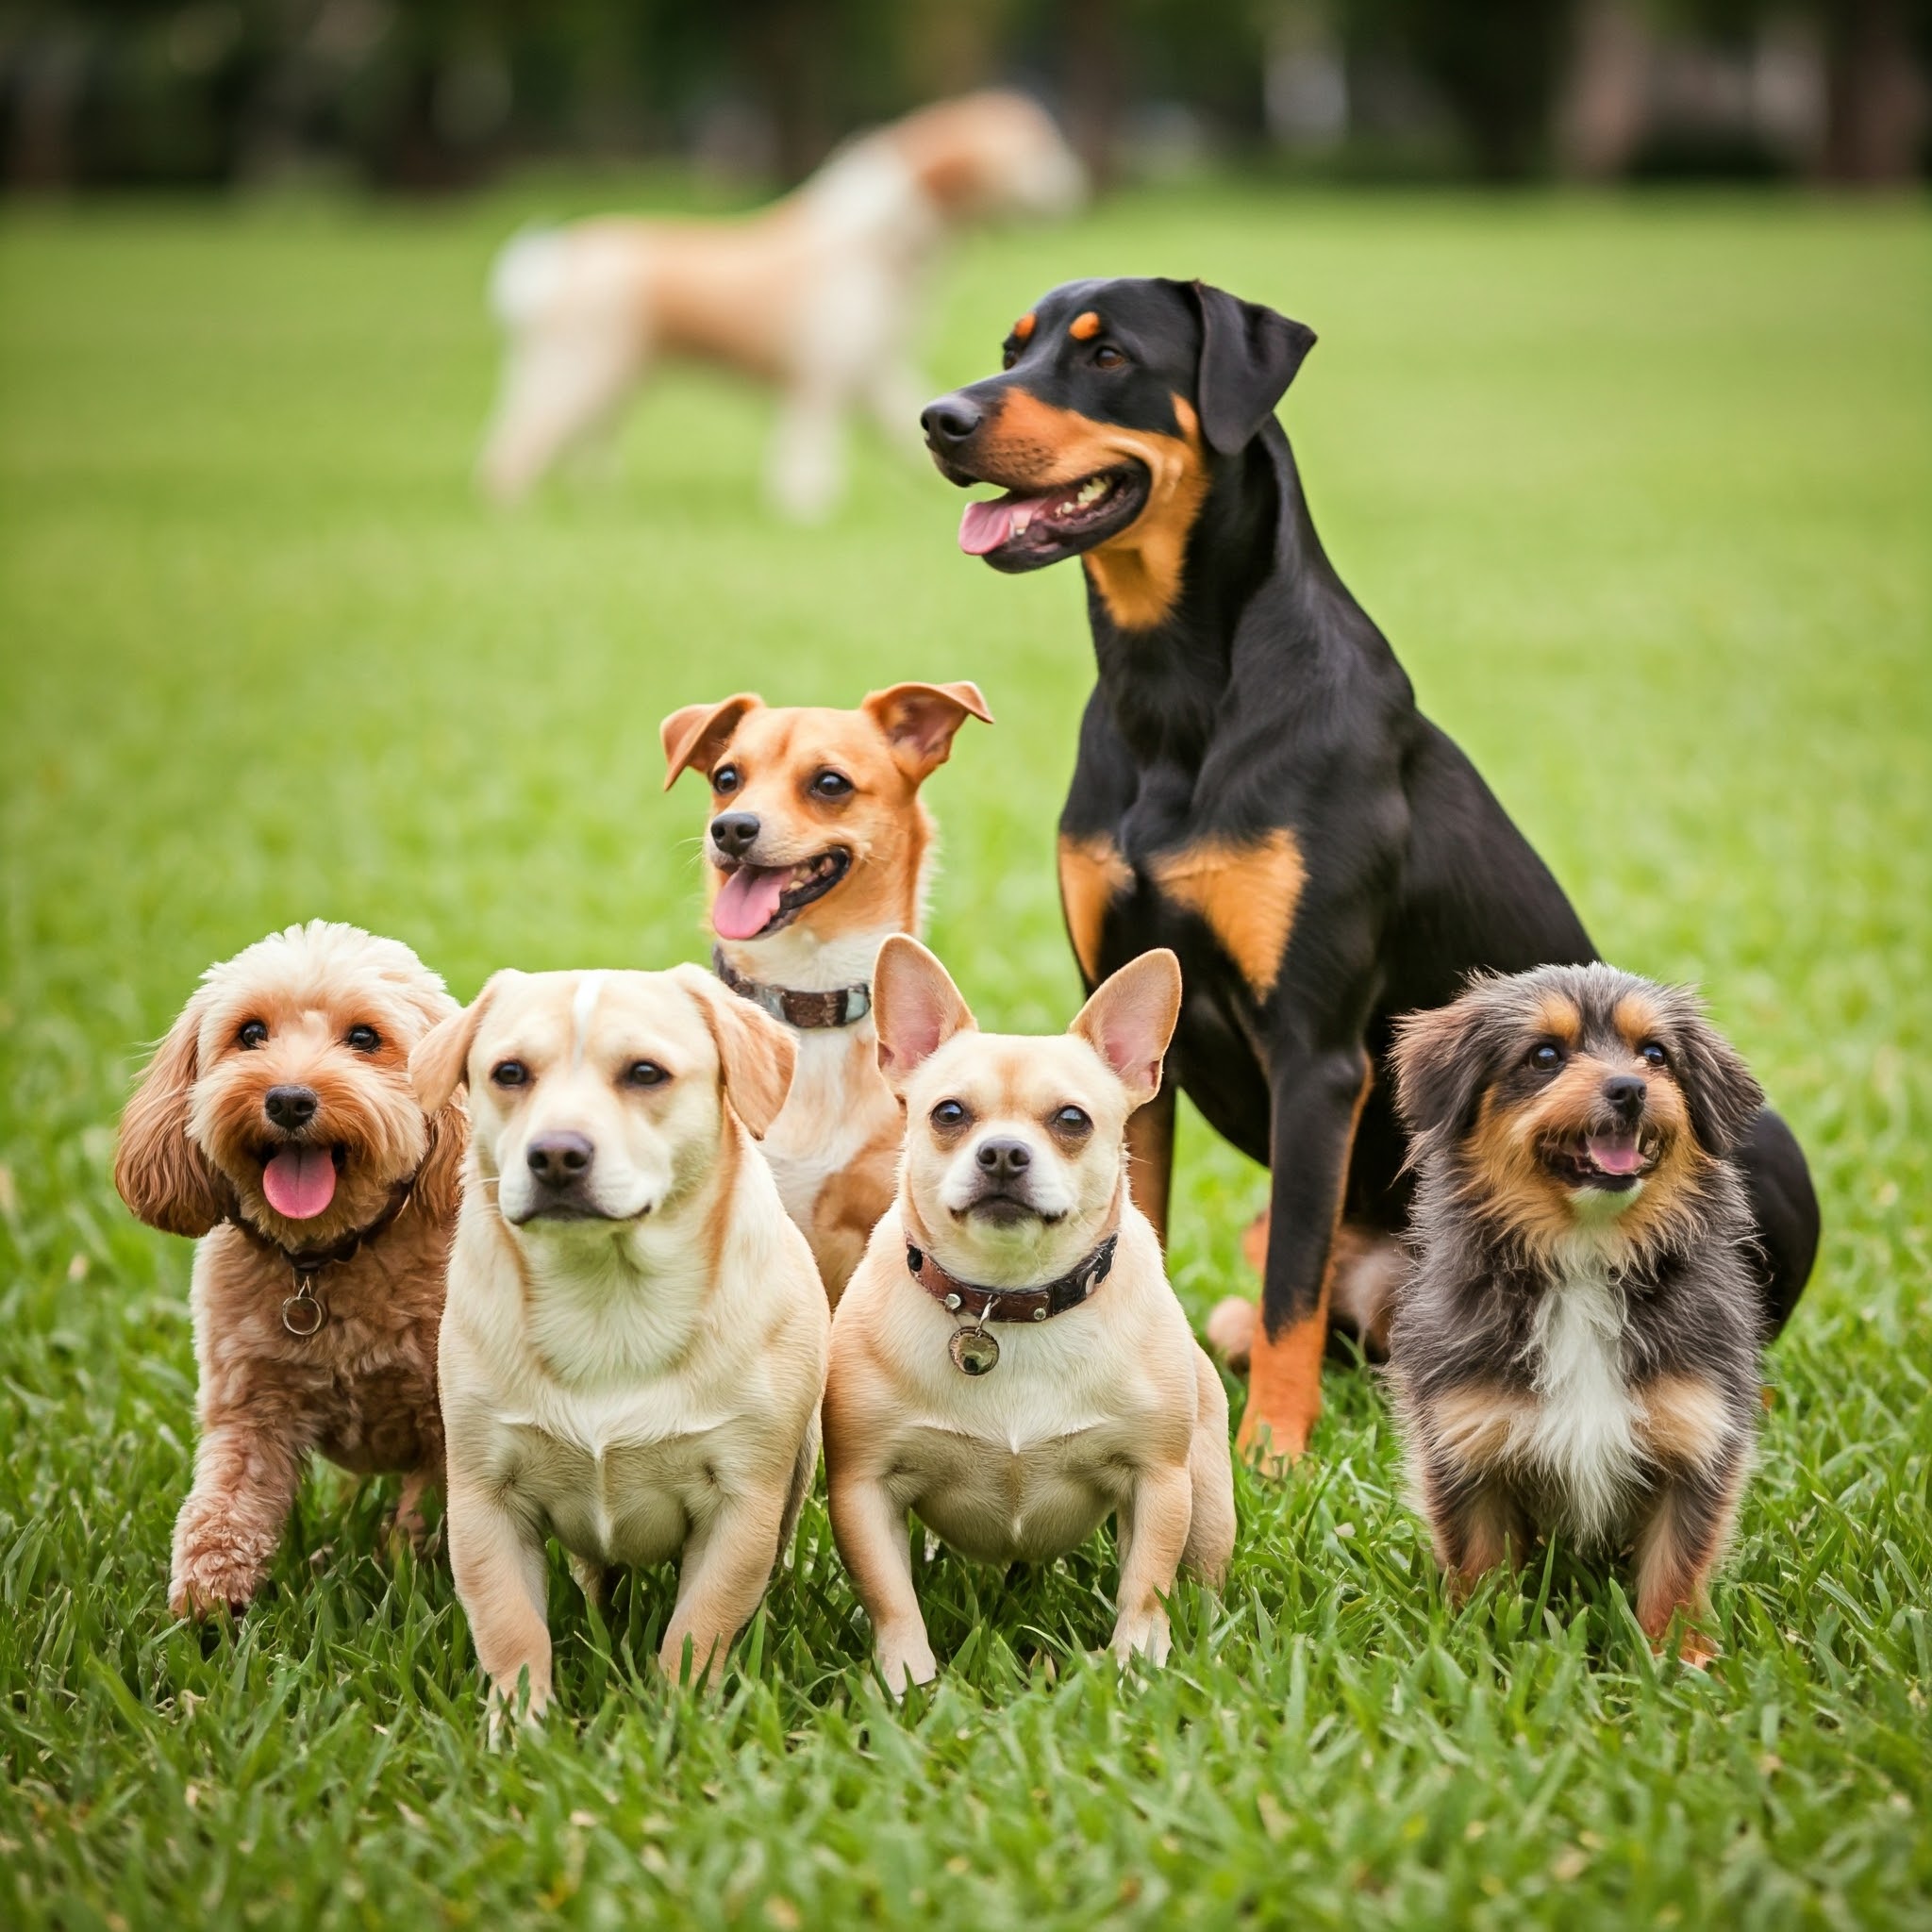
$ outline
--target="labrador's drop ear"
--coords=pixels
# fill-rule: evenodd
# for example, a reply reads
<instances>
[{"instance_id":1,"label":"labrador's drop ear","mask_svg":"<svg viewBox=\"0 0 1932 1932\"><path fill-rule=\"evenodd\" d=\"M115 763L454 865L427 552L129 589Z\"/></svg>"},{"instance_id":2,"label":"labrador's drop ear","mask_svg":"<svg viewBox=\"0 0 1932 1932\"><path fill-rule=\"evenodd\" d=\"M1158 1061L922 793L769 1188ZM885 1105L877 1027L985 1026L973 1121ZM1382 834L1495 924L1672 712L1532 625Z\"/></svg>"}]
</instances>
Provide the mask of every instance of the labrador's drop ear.
<instances>
[{"instance_id":1,"label":"labrador's drop ear","mask_svg":"<svg viewBox=\"0 0 1932 1932\"><path fill-rule=\"evenodd\" d=\"M712 771L745 714L762 706L762 699L755 693L741 693L717 703L688 706L668 715L660 724L660 739L667 767L663 789L667 791L685 769L694 768L708 774Z\"/></svg>"},{"instance_id":2,"label":"labrador's drop ear","mask_svg":"<svg viewBox=\"0 0 1932 1932\"><path fill-rule=\"evenodd\" d=\"M975 1027L974 1017L941 961L924 946L906 934L893 934L883 942L874 968L872 995L881 1073L894 1092L901 1095L916 1070L957 1033Z\"/></svg>"},{"instance_id":3,"label":"labrador's drop ear","mask_svg":"<svg viewBox=\"0 0 1932 1932\"><path fill-rule=\"evenodd\" d=\"M228 1211L224 1188L188 1132L192 1090L198 1076L198 1034L203 1004L198 996L190 1001L150 1059L122 1116L114 1172L115 1188L127 1207L143 1223L167 1232L195 1238L208 1233Z\"/></svg>"},{"instance_id":4,"label":"labrador's drop ear","mask_svg":"<svg viewBox=\"0 0 1932 1932\"><path fill-rule=\"evenodd\" d=\"M940 685L908 682L868 694L859 708L875 722L898 758L922 779L949 757L952 739L969 715L991 724L992 717L977 686L967 680Z\"/></svg>"},{"instance_id":5,"label":"labrador's drop ear","mask_svg":"<svg viewBox=\"0 0 1932 1932\"><path fill-rule=\"evenodd\" d=\"M1143 1106L1159 1092L1163 1060L1178 1018L1182 995L1182 977L1178 960L1173 952L1162 947L1141 955L1111 975L1091 996L1068 1030L1088 1041L1122 1082L1133 1109Z\"/></svg>"},{"instance_id":6,"label":"labrador's drop ear","mask_svg":"<svg viewBox=\"0 0 1932 1932\"><path fill-rule=\"evenodd\" d=\"M1197 408L1208 444L1222 455L1231 455L1250 442L1270 418L1317 338L1309 327L1263 306L1241 300L1220 289L1199 282L1191 284L1200 311L1203 334L1197 382Z\"/></svg>"},{"instance_id":7,"label":"labrador's drop ear","mask_svg":"<svg viewBox=\"0 0 1932 1932\"><path fill-rule=\"evenodd\" d=\"M434 1121L451 1105L458 1091L466 1081L468 1061L480 1023L500 984L514 974L508 969L491 975L469 1007L447 1015L418 1041L409 1058L409 1075L420 1108Z\"/></svg>"},{"instance_id":8,"label":"labrador's drop ear","mask_svg":"<svg viewBox=\"0 0 1932 1932\"><path fill-rule=\"evenodd\" d=\"M713 975L688 962L674 969L674 974L696 1001L713 1039L721 1067L721 1085L732 1110L754 1138L761 1141L784 1107L795 1068L798 1042L791 1030L747 1000L724 989Z\"/></svg>"}]
</instances>

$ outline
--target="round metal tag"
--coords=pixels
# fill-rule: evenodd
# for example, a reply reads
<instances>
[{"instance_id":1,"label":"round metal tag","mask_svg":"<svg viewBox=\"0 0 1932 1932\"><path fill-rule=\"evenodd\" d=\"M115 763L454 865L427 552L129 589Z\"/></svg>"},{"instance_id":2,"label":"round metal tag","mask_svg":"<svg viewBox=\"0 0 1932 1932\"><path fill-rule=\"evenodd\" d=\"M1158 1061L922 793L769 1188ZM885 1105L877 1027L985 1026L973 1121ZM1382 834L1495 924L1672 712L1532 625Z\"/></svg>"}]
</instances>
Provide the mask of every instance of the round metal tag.
<instances>
[{"instance_id":1,"label":"round metal tag","mask_svg":"<svg viewBox=\"0 0 1932 1932\"><path fill-rule=\"evenodd\" d=\"M324 1309L312 1294L304 1293L287 1298L282 1306L282 1318L286 1331L299 1339L311 1339L319 1330L325 1319Z\"/></svg>"},{"instance_id":2,"label":"round metal tag","mask_svg":"<svg viewBox=\"0 0 1932 1932\"><path fill-rule=\"evenodd\" d=\"M990 1373L998 1364L1000 1350L996 1339L980 1327L963 1325L950 1337L949 1351L954 1364L962 1374L976 1377Z\"/></svg>"}]
</instances>

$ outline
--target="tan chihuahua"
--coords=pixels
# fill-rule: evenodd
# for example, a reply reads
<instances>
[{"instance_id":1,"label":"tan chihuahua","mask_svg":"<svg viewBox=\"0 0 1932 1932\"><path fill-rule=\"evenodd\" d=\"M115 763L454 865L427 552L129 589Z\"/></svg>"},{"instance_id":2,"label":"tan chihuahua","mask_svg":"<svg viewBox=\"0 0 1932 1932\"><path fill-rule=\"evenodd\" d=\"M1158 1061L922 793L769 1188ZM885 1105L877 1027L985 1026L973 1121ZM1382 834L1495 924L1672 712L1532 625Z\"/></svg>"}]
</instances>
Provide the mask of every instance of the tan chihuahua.
<instances>
[{"instance_id":1,"label":"tan chihuahua","mask_svg":"<svg viewBox=\"0 0 1932 1932\"><path fill-rule=\"evenodd\" d=\"M963 1556L991 1563L1050 1560L1077 1545L1113 1513L1121 1567L1112 1650L1162 1662L1171 1642L1164 1603L1179 1567L1218 1587L1232 1549L1236 1526L1225 1394L1166 1278L1158 1240L1128 1193L1124 1133L1131 1113L1157 1094L1182 991L1176 957L1163 949L1140 956L1101 986L1060 1039L983 1036L942 965L914 940L894 936L880 950L874 985L881 1071L908 1109L901 1185L835 1315L824 1419L831 1517L839 1547L873 1622L877 1665L891 1690L932 1679L937 1668L911 1578L908 1509Z\"/></svg>"},{"instance_id":2,"label":"tan chihuahua","mask_svg":"<svg viewBox=\"0 0 1932 1932\"><path fill-rule=\"evenodd\" d=\"M893 1192L903 1126L898 1103L879 1073L869 988L874 958L887 935L918 932L935 842L934 824L918 793L968 716L991 722L983 697L972 682L940 685L905 683L870 694L856 710L769 708L751 693L675 711L661 724L668 788L688 767L708 774L712 796L706 841L716 972L728 987L791 1028L798 1043L797 1068L787 1103L763 1144L788 1210L809 1241L828 1298L835 1306Z\"/></svg>"}]
</instances>

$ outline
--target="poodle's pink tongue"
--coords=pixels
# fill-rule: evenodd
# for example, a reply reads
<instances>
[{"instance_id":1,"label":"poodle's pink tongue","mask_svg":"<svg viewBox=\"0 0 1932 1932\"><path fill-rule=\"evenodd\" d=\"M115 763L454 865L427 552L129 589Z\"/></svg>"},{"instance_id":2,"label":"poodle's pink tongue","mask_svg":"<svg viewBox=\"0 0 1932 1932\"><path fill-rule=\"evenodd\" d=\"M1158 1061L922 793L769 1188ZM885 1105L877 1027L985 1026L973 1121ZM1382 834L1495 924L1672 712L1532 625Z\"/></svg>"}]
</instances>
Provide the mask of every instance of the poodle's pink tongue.
<instances>
[{"instance_id":1,"label":"poodle's pink tongue","mask_svg":"<svg viewBox=\"0 0 1932 1932\"><path fill-rule=\"evenodd\" d=\"M712 924L719 938L734 941L753 939L777 913L789 869L742 865L725 879L712 906Z\"/></svg>"},{"instance_id":2,"label":"poodle's pink tongue","mask_svg":"<svg viewBox=\"0 0 1932 1932\"><path fill-rule=\"evenodd\" d=\"M1587 1143L1590 1157L1594 1165L1606 1174L1620 1176L1635 1174L1642 1165L1642 1158L1636 1137L1591 1135Z\"/></svg>"},{"instance_id":3,"label":"poodle's pink tongue","mask_svg":"<svg viewBox=\"0 0 1932 1932\"><path fill-rule=\"evenodd\" d=\"M331 1203L336 1186L336 1170L328 1148L289 1145L278 1150L264 1166L263 1191L271 1207L285 1220L307 1221L324 1212Z\"/></svg>"}]
</instances>

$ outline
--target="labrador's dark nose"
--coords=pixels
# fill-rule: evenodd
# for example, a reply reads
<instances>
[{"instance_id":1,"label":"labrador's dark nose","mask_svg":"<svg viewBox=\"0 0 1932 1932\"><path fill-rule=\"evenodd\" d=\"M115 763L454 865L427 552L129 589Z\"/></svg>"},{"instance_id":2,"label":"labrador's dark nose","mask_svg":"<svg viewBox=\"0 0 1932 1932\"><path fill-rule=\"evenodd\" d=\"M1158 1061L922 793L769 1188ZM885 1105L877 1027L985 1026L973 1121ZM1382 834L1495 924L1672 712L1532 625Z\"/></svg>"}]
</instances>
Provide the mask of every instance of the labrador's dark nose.
<instances>
[{"instance_id":1,"label":"labrador's dark nose","mask_svg":"<svg viewBox=\"0 0 1932 1932\"><path fill-rule=\"evenodd\" d=\"M962 392L954 392L932 403L923 411L920 420L929 446L941 452L950 451L965 443L980 427L984 419L981 408Z\"/></svg>"},{"instance_id":2,"label":"labrador's dark nose","mask_svg":"<svg viewBox=\"0 0 1932 1932\"><path fill-rule=\"evenodd\" d=\"M1619 1122L1627 1124L1635 1122L1642 1114L1647 1095L1647 1082L1642 1078L1630 1075L1613 1076L1605 1082L1603 1092Z\"/></svg>"},{"instance_id":3,"label":"labrador's dark nose","mask_svg":"<svg viewBox=\"0 0 1932 1932\"><path fill-rule=\"evenodd\" d=\"M274 1086L263 1096L264 1111L272 1123L288 1131L297 1131L308 1124L317 1111L320 1100L314 1091L307 1086L289 1084Z\"/></svg>"},{"instance_id":4,"label":"labrador's dark nose","mask_svg":"<svg viewBox=\"0 0 1932 1932\"><path fill-rule=\"evenodd\" d=\"M1015 1140L990 1140L980 1143L975 1156L977 1165L990 1175L1001 1181L1024 1172L1030 1165L1031 1156L1029 1148L1022 1141Z\"/></svg>"},{"instance_id":5,"label":"labrador's dark nose","mask_svg":"<svg viewBox=\"0 0 1932 1932\"><path fill-rule=\"evenodd\" d=\"M743 860L758 839L761 827L758 816L746 810L722 813L711 822L709 829L711 839L721 854L733 859Z\"/></svg>"},{"instance_id":6,"label":"labrador's dark nose","mask_svg":"<svg viewBox=\"0 0 1932 1932\"><path fill-rule=\"evenodd\" d=\"M594 1157L594 1144L584 1135L571 1131L555 1131L535 1138L526 1148L526 1161L535 1177L546 1188L560 1189L581 1182L591 1170Z\"/></svg>"}]
</instances>

